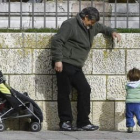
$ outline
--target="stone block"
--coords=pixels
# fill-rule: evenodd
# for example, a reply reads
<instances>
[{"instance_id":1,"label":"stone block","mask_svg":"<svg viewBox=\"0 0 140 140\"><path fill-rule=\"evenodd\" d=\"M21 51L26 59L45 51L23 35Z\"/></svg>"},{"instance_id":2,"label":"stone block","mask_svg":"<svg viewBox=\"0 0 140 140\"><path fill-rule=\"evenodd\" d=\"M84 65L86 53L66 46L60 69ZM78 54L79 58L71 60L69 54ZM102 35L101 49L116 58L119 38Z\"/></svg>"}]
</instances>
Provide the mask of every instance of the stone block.
<instances>
[{"instance_id":1,"label":"stone block","mask_svg":"<svg viewBox=\"0 0 140 140\"><path fill-rule=\"evenodd\" d=\"M77 102L71 102L71 106L73 118L73 122L72 122L74 126L76 126L77 116Z\"/></svg>"},{"instance_id":2,"label":"stone block","mask_svg":"<svg viewBox=\"0 0 140 140\"><path fill-rule=\"evenodd\" d=\"M136 34L132 33L130 34L126 33L122 33L120 34L121 36L121 40L118 44L116 40L115 41L115 48L138 48L139 50L140 46L140 41L139 43L140 38L140 34L138 33L134 33Z\"/></svg>"},{"instance_id":3,"label":"stone block","mask_svg":"<svg viewBox=\"0 0 140 140\"><path fill-rule=\"evenodd\" d=\"M0 28L8 28L8 26L7 17L0 17Z\"/></svg>"},{"instance_id":4,"label":"stone block","mask_svg":"<svg viewBox=\"0 0 140 140\"><path fill-rule=\"evenodd\" d=\"M32 54L30 49L1 49L0 54L1 55L0 59L1 65L0 63L0 68L4 73L17 74L27 74L32 72L32 57L31 53Z\"/></svg>"},{"instance_id":5,"label":"stone block","mask_svg":"<svg viewBox=\"0 0 140 140\"><path fill-rule=\"evenodd\" d=\"M35 75L35 92L36 100L52 100L52 75Z\"/></svg>"},{"instance_id":6,"label":"stone block","mask_svg":"<svg viewBox=\"0 0 140 140\"><path fill-rule=\"evenodd\" d=\"M11 16L10 19L10 24L9 26L6 22L8 21L5 19L5 25L3 21L1 26L7 26L8 29L10 25L11 30L12 29L18 29L22 28L24 31L24 29L28 29L31 28L29 29L33 28L32 23L33 25L33 18L32 18L28 16L26 16L28 14L24 14L26 15L24 17L22 14L22 19L20 19L20 17L16 15L15 16ZM20 21L22 20L22 25ZM35 21L34 22L35 24Z\"/></svg>"},{"instance_id":7,"label":"stone block","mask_svg":"<svg viewBox=\"0 0 140 140\"><path fill-rule=\"evenodd\" d=\"M8 11L8 4L6 3L1 2L0 5L1 5L0 12L4 12Z\"/></svg>"},{"instance_id":8,"label":"stone block","mask_svg":"<svg viewBox=\"0 0 140 140\"><path fill-rule=\"evenodd\" d=\"M18 12L16 13L20 12L20 3L18 2L12 2L14 3L10 3L10 8L11 12ZM22 3L22 8L23 6L22 10L27 12L31 12L32 5L28 3Z\"/></svg>"},{"instance_id":9,"label":"stone block","mask_svg":"<svg viewBox=\"0 0 140 140\"><path fill-rule=\"evenodd\" d=\"M110 100L125 100L126 93L125 88L126 83L127 81L126 76L108 76L107 79L107 99Z\"/></svg>"},{"instance_id":10,"label":"stone block","mask_svg":"<svg viewBox=\"0 0 140 140\"><path fill-rule=\"evenodd\" d=\"M24 44L24 48L36 48L37 46L37 34L35 33L25 33L23 34Z\"/></svg>"},{"instance_id":11,"label":"stone block","mask_svg":"<svg viewBox=\"0 0 140 140\"><path fill-rule=\"evenodd\" d=\"M0 48L6 48L4 49L11 48L22 48L23 46L23 42L22 33L1 33L0 36Z\"/></svg>"},{"instance_id":12,"label":"stone block","mask_svg":"<svg viewBox=\"0 0 140 140\"><path fill-rule=\"evenodd\" d=\"M101 34L99 34L96 36L95 37L93 41L92 47L93 49L96 48L102 48L111 49L116 48L114 49L127 48L140 48L140 44L139 40L140 38L140 34L138 33L130 33L132 34L124 33L120 33L121 37L121 41L119 42L118 43L116 37L113 41L112 38L105 36Z\"/></svg>"},{"instance_id":13,"label":"stone block","mask_svg":"<svg viewBox=\"0 0 140 140\"><path fill-rule=\"evenodd\" d=\"M52 88L53 92L53 100L57 100L57 93L58 89L57 86L57 82L56 75L53 75L53 90Z\"/></svg>"},{"instance_id":14,"label":"stone block","mask_svg":"<svg viewBox=\"0 0 140 140\"><path fill-rule=\"evenodd\" d=\"M60 27L63 22L64 21L68 19L67 17L61 17L63 16L59 17L55 18L57 17L47 17L46 19L46 23L45 23L47 28L60 28ZM34 24L35 22L34 27L35 28L45 28L44 25L44 18L40 17L35 17L34 20ZM29 20L27 25L27 23L26 22L26 26L24 25L26 28L30 28L28 27L32 28L32 20Z\"/></svg>"},{"instance_id":15,"label":"stone block","mask_svg":"<svg viewBox=\"0 0 140 140\"><path fill-rule=\"evenodd\" d=\"M94 116L93 109L93 103L94 102L90 101L90 110L89 119L91 123L95 120L92 118L94 118L93 114Z\"/></svg>"},{"instance_id":16,"label":"stone block","mask_svg":"<svg viewBox=\"0 0 140 140\"><path fill-rule=\"evenodd\" d=\"M6 130L19 130L20 128L19 123L19 119L8 119L4 121L4 125L5 123Z\"/></svg>"},{"instance_id":17,"label":"stone block","mask_svg":"<svg viewBox=\"0 0 140 140\"><path fill-rule=\"evenodd\" d=\"M54 70L52 68L52 61L50 55L51 57L51 54L50 49L36 49L34 50L33 51L33 73L40 74L53 74L54 72Z\"/></svg>"},{"instance_id":18,"label":"stone block","mask_svg":"<svg viewBox=\"0 0 140 140\"><path fill-rule=\"evenodd\" d=\"M65 14L66 13L68 9L67 8L67 4L69 4L69 9L71 13L71 8L73 3L75 3L73 1L69 1L69 3L66 1L58 1L57 4L57 8L58 14L61 13ZM54 1L46 1L46 12L52 13L52 15L55 15L53 13L56 12L56 2ZM37 12L41 12L39 13L44 12L45 8L44 10L44 3L34 3L34 11ZM32 8L30 4L30 11L32 11Z\"/></svg>"},{"instance_id":19,"label":"stone block","mask_svg":"<svg viewBox=\"0 0 140 140\"><path fill-rule=\"evenodd\" d=\"M46 129L51 130L58 130L59 128L59 121L57 107L57 103L55 102L42 102L42 106L43 104L42 109L44 110L42 110L44 114L43 128L41 129L45 129L46 131Z\"/></svg>"},{"instance_id":20,"label":"stone block","mask_svg":"<svg viewBox=\"0 0 140 140\"><path fill-rule=\"evenodd\" d=\"M93 64L91 63L93 63L92 58L92 51L94 50L90 50L89 55L88 53L88 57L83 67L83 70L84 74L92 74L92 68Z\"/></svg>"},{"instance_id":21,"label":"stone block","mask_svg":"<svg viewBox=\"0 0 140 140\"><path fill-rule=\"evenodd\" d=\"M72 94L70 95L73 101L77 101L78 93L76 89L74 88L72 88Z\"/></svg>"},{"instance_id":22,"label":"stone block","mask_svg":"<svg viewBox=\"0 0 140 140\"><path fill-rule=\"evenodd\" d=\"M97 34L94 38L92 45L92 48L110 48L115 47L113 45L113 41L111 37L108 37L102 34Z\"/></svg>"},{"instance_id":23,"label":"stone block","mask_svg":"<svg viewBox=\"0 0 140 140\"><path fill-rule=\"evenodd\" d=\"M134 67L138 68L139 70L140 68L140 62L139 64L140 60L140 50L138 49L133 49L131 50L127 50L127 55L126 64L126 68L127 72Z\"/></svg>"},{"instance_id":24,"label":"stone block","mask_svg":"<svg viewBox=\"0 0 140 140\"><path fill-rule=\"evenodd\" d=\"M72 6L72 10L73 14L74 14L80 11L84 8L89 7L90 7L92 3L90 2L92 1L81 1L81 6L80 8L79 5L79 1L75 1ZM99 11L99 12L103 13L104 12L111 12L111 5L110 4L105 2L106 3L100 2L93 2L93 7L96 7ZM104 7L106 8L103 8ZM81 7L81 10L80 9Z\"/></svg>"},{"instance_id":25,"label":"stone block","mask_svg":"<svg viewBox=\"0 0 140 140\"><path fill-rule=\"evenodd\" d=\"M6 75L2 72L5 79L6 79L6 83L9 84L9 75Z\"/></svg>"},{"instance_id":26,"label":"stone block","mask_svg":"<svg viewBox=\"0 0 140 140\"><path fill-rule=\"evenodd\" d=\"M87 75L86 77L88 81L91 88L91 94L90 97L91 95L91 100L106 100L106 77L104 76L99 76Z\"/></svg>"},{"instance_id":27,"label":"stone block","mask_svg":"<svg viewBox=\"0 0 140 140\"><path fill-rule=\"evenodd\" d=\"M139 29L140 25L139 27L139 19L140 18L136 17L132 19L129 19L128 24L128 28L133 29Z\"/></svg>"},{"instance_id":28,"label":"stone block","mask_svg":"<svg viewBox=\"0 0 140 140\"><path fill-rule=\"evenodd\" d=\"M103 49L101 50L93 50L93 69L92 73L95 74L125 74L125 51L123 50L115 49L111 50L107 49Z\"/></svg>"},{"instance_id":29,"label":"stone block","mask_svg":"<svg viewBox=\"0 0 140 140\"><path fill-rule=\"evenodd\" d=\"M125 111L125 102L120 101L116 101L118 102L115 102L115 129L118 131L126 131L127 130L126 126Z\"/></svg>"},{"instance_id":30,"label":"stone block","mask_svg":"<svg viewBox=\"0 0 140 140\"><path fill-rule=\"evenodd\" d=\"M136 16L134 21L129 19L128 21L126 20L121 21L120 17L119 19L118 17L115 22L113 19L112 17L111 19L111 27L114 28L131 28L135 29L139 28L139 21L137 17ZM126 17L123 17L124 20ZM128 24L127 25L127 23L128 23ZM116 25L115 26L115 24L116 24Z\"/></svg>"},{"instance_id":31,"label":"stone block","mask_svg":"<svg viewBox=\"0 0 140 140\"><path fill-rule=\"evenodd\" d=\"M111 4L112 9L111 20L110 18L111 22L111 27L114 28L114 27L117 28L139 28L139 16L138 18L139 12L139 4L135 3L131 4L129 3L127 7L127 4L122 4L122 3L120 4ZM116 15L116 19L115 17Z\"/></svg>"},{"instance_id":32,"label":"stone block","mask_svg":"<svg viewBox=\"0 0 140 140\"><path fill-rule=\"evenodd\" d=\"M35 99L35 76L33 75L11 75L9 76L10 78L9 82L10 80L10 86L21 93L27 92L28 93L30 98L33 99Z\"/></svg>"},{"instance_id":33,"label":"stone block","mask_svg":"<svg viewBox=\"0 0 140 140\"><path fill-rule=\"evenodd\" d=\"M34 33L24 33L24 47L27 48L40 48L38 49L45 48L50 48L51 42L51 38L54 34L55 33L36 33L38 34ZM50 31L51 32L51 28Z\"/></svg>"},{"instance_id":34,"label":"stone block","mask_svg":"<svg viewBox=\"0 0 140 140\"><path fill-rule=\"evenodd\" d=\"M39 48L50 48L51 46L51 39L54 34L53 33L37 33L37 43L36 47ZM50 31L51 32L51 28Z\"/></svg>"},{"instance_id":35,"label":"stone block","mask_svg":"<svg viewBox=\"0 0 140 140\"><path fill-rule=\"evenodd\" d=\"M139 13L139 9L138 11L139 8L139 5L136 3L130 4L129 2L128 7L128 12L127 9L127 4L126 3L122 4L124 3L119 3L115 5L115 4L112 3L111 5L112 9L112 13L114 13L115 12L115 8L117 13L120 13L127 14L127 12L132 14L135 13Z\"/></svg>"},{"instance_id":36,"label":"stone block","mask_svg":"<svg viewBox=\"0 0 140 140\"><path fill-rule=\"evenodd\" d=\"M26 131L31 131L30 126L31 128L31 122L30 124L31 120L30 118L25 118L27 117L20 119L19 122L19 130Z\"/></svg>"},{"instance_id":37,"label":"stone block","mask_svg":"<svg viewBox=\"0 0 140 140\"><path fill-rule=\"evenodd\" d=\"M140 126L138 124L137 126L137 121L135 117L136 128L137 129L133 131L140 131Z\"/></svg>"},{"instance_id":38,"label":"stone block","mask_svg":"<svg viewBox=\"0 0 140 140\"><path fill-rule=\"evenodd\" d=\"M115 118L114 106L114 102L104 102L97 101L93 102L93 119L92 123L96 125L99 125L100 126L100 130L114 130L115 127L114 122L115 124L115 120L114 116Z\"/></svg>"}]
</instances>

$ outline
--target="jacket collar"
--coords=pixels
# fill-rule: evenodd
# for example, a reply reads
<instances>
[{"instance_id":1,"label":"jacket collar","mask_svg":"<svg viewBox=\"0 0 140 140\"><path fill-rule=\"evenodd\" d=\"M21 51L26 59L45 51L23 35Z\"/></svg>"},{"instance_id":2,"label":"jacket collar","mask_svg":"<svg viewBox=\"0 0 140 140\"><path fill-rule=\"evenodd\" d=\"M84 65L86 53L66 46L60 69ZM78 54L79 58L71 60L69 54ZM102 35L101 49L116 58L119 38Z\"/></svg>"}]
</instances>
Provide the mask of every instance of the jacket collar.
<instances>
[{"instance_id":1,"label":"jacket collar","mask_svg":"<svg viewBox=\"0 0 140 140\"><path fill-rule=\"evenodd\" d=\"M136 81L131 81L127 83L127 85L128 87L135 88L139 86L140 84L140 80Z\"/></svg>"},{"instance_id":2,"label":"jacket collar","mask_svg":"<svg viewBox=\"0 0 140 140\"><path fill-rule=\"evenodd\" d=\"M77 14L76 18L78 22L78 23L83 29L87 31L87 29L82 20L79 14Z\"/></svg>"}]
</instances>

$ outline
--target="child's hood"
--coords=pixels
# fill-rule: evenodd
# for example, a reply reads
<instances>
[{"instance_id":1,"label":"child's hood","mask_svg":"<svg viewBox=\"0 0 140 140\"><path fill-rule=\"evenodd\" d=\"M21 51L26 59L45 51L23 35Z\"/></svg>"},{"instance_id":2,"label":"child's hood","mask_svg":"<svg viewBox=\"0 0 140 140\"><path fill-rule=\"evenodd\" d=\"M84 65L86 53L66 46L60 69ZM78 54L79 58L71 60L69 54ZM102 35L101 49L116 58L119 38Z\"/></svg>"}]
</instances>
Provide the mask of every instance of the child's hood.
<instances>
[{"instance_id":1,"label":"child's hood","mask_svg":"<svg viewBox=\"0 0 140 140\"><path fill-rule=\"evenodd\" d=\"M138 81L131 81L127 83L127 86L133 88L135 88L139 86L140 84L140 80Z\"/></svg>"}]
</instances>

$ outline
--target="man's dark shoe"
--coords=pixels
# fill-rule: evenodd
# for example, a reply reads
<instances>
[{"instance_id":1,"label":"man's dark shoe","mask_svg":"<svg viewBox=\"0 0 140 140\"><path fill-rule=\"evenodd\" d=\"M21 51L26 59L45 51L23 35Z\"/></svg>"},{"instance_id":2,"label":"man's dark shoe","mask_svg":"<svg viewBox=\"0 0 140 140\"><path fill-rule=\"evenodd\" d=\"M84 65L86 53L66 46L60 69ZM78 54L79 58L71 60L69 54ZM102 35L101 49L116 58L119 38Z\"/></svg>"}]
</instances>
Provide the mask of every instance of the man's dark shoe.
<instances>
[{"instance_id":1,"label":"man's dark shoe","mask_svg":"<svg viewBox=\"0 0 140 140\"><path fill-rule=\"evenodd\" d=\"M127 131L128 133L132 133L133 131L133 127L128 127Z\"/></svg>"},{"instance_id":2,"label":"man's dark shoe","mask_svg":"<svg viewBox=\"0 0 140 140\"><path fill-rule=\"evenodd\" d=\"M60 127L60 131L76 131L78 129L74 127L73 127L71 122L69 121L65 121L67 122L63 122L59 124Z\"/></svg>"},{"instance_id":3,"label":"man's dark shoe","mask_svg":"<svg viewBox=\"0 0 140 140\"><path fill-rule=\"evenodd\" d=\"M96 126L92 124L88 124L88 125L78 128L78 131L94 131L100 128L98 127L100 126Z\"/></svg>"}]
</instances>

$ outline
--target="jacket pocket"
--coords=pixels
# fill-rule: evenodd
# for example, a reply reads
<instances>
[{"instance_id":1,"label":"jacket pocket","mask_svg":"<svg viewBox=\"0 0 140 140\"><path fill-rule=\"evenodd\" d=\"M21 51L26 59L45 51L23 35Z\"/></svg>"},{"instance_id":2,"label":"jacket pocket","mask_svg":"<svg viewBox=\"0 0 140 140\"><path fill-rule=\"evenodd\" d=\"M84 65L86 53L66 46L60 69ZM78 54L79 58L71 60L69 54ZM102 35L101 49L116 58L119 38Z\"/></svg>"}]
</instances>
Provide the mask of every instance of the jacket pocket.
<instances>
[{"instance_id":1,"label":"jacket pocket","mask_svg":"<svg viewBox=\"0 0 140 140\"><path fill-rule=\"evenodd\" d=\"M72 54L72 48L70 49L69 58L71 58Z\"/></svg>"},{"instance_id":2,"label":"jacket pocket","mask_svg":"<svg viewBox=\"0 0 140 140\"><path fill-rule=\"evenodd\" d=\"M67 58L71 58L72 54L72 48L64 48L63 51L63 56Z\"/></svg>"}]
</instances>

